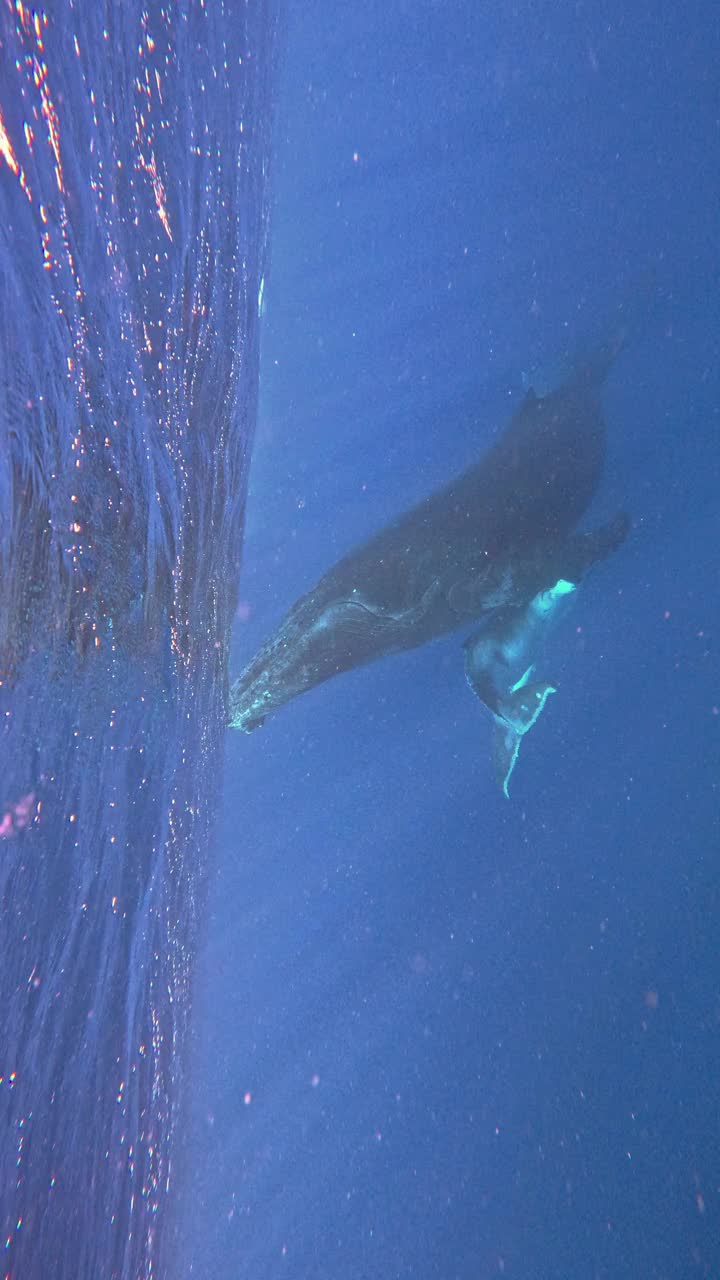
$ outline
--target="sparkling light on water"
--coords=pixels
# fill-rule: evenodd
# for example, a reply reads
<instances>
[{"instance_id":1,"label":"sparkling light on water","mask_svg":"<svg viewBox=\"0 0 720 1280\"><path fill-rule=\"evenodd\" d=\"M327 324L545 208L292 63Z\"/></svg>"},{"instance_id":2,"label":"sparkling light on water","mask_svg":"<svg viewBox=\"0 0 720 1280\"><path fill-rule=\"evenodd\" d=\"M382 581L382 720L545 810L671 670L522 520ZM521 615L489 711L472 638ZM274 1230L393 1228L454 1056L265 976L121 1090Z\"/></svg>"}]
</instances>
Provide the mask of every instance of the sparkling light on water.
<instances>
[{"instance_id":1,"label":"sparkling light on water","mask_svg":"<svg viewBox=\"0 0 720 1280\"><path fill-rule=\"evenodd\" d=\"M257 301L264 272L270 95L275 23L271 3L188 0L173 5L59 0L45 11L4 0L0 9L0 316L0 909L4 953L0 974L0 1233L5 1248L3 1274L16 1280L127 1280L167 1274L163 1210L173 1178L172 1155L196 940L224 741L226 658L236 596L248 455L256 408Z\"/></svg>"}]
</instances>

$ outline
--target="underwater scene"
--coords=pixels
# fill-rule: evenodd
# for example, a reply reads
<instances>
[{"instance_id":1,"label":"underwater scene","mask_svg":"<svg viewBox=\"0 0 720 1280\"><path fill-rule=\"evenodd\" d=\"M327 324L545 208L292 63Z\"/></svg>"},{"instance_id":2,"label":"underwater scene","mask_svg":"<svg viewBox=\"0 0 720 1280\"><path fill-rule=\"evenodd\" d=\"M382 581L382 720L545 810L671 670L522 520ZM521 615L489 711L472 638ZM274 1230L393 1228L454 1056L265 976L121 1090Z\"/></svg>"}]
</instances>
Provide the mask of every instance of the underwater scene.
<instances>
[{"instance_id":1,"label":"underwater scene","mask_svg":"<svg viewBox=\"0 0 720 1280\"><path fill-rule=\"evenodd\" d=\"M283 4L281 0L54 0L42 10L17 1L0 8L0 1219L4 1280L709 1280L720 1275L720 766L718 104L719 17L716 4L435 0Z\"/></svg>"}]
</instances>

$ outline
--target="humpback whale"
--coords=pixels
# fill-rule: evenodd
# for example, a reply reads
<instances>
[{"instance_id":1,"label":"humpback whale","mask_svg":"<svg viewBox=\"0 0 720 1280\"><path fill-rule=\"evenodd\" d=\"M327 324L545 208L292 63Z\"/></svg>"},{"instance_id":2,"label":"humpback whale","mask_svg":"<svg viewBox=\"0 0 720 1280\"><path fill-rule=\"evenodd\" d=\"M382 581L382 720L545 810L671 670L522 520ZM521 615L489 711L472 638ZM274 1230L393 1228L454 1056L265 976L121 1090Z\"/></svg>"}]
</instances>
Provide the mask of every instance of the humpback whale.
<instances>
[{"instance_id":1,"label":"humpback whale","mask_svg":"<svg viewBox=\"0 0 720 1280\"><path fill-rule=\"evenodd\" d=\"M558 388L541 397L531 389L497 440L476 463L337 562L308 593L298 600L230 689L229 725L249 733L285 703L336 675L471 624L480 624L464 645L469 685L495 718L497 772L506 795L522 737L536 721L554 685L531 680L538 650L562 603L596 562L611 554L625 539L629 523L623 514L588 532L578 528L599 486L605 456L606 430L601 404L601 388L609 368L624 344L624 335L596 349Z\"/></svg>"},{"instance_id":2,"label":"humpback whale","mask_svg":"<svg viewBox=\"0 0 720 1280\"><path fill-rule=\"evenodd\" d=\"M555 685L543 680L531 682L540 644L563 603L576 588L574 583L560 578L551 589L541 591L523 607L512 606L498 612L496 616L465 642L466 675L471 688L490 711L495 722L494 756L497 776L507 799L509 780L516 763L522 738L535 723L551 693L557 692Z\"/></svg>"}]
</instances>

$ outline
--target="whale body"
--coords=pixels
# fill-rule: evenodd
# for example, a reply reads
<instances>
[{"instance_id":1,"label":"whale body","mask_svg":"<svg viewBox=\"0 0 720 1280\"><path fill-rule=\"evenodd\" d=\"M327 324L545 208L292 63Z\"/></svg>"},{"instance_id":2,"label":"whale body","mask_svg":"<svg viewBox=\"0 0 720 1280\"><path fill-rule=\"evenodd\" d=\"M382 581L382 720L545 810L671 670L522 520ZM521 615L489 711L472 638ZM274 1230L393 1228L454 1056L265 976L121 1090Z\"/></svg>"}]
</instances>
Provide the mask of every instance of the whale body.
<instances>
[{"instance_id":1,"label":"whale body","mask_svg":"<svg viewBox=\"0 0 720 1280\"><path fill-rule=\"evenodd\" d=\"M465 642L465 667L469 686L490 711L495 722L495 739L494 750L497 775L505 796L509 798L509 780L515 766L523 737L536 722L550 694L557 692L555 685L546 680L535 680L535 664L549 629L557 619L558 612L576 589L576 584L560 578L551 589L541 591L523 607L512 606L501 611Z\"/></svg>"},{"instance_id":2,"label":"whale body","mask_svg":"<svg viewBox=\"0 0 720 1280\"><path fill-rule=\"evenodd\" d=\"M496 442L469 468L338 561L307 594L300 597L230 689L229 725L249 733L288 701L343 672L416 646L474 622L488 625L502 648L501 630L509 628L526 655L554 612L538 603L562 581L575 587L592 565L618 548L628 531L624 514L596 529L584 533L577 529L597 490L605 459L606 431L600 396L603 379L623 342L602 346L557 389L541 397L530 390ZM470 685L494 713L511 686L490 691L497 663L482 659L489 651L477 637L465 652Z\"/></svg>"}]
</instances>

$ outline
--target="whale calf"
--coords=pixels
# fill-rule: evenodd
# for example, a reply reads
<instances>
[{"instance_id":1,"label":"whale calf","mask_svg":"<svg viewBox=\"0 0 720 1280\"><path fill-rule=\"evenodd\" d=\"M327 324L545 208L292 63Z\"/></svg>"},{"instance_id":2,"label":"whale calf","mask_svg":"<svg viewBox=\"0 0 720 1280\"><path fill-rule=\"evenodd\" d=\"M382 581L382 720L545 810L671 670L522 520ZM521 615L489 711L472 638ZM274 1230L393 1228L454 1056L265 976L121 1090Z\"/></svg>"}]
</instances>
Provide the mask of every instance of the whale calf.
<instances>
[{"instance_id":1,"label":"whale calf","mask_svg":"<svg viewBox=\"0 0 720 1280\"><path fill-rule=\"evenodd\" d=\"M464 644L468 682L496 719L496 761L505 794L521 739L535 721L554 686L531 684L529 675L539 645L562 600L596 562L611 554L624 540L629 524L624 514L587 533L577 529L600 484L607 436L601 404L601 384L625 340L621 337L596 349L558 388L540 397L530 389L496 442L469 468L338 561L308 593L299 598L230 689L229 725L250 733L284 704L337 675L390 654L412 649L448 632L479 622L481 628Z\"/></svg>"},{"instance_id":2,"label":"whale calf","mask_svg":"<svg viewBox=\"0 0 720 1280\"><path fill-rule=\"evenodd\" d=\"M498 612L497 616L464 643L466 675L471 688L490 711L495 722L494 754L497 777L505 795L509 799L509 781L517 760L523 737L536 722L550 694L557 692L556 686L548 681L535 679L535 665L545 634L556 618L559 608L576 588L575 584L560 578L552 588L540 592L523 607L512 607Z\"/></svg>"}]
</instances>

